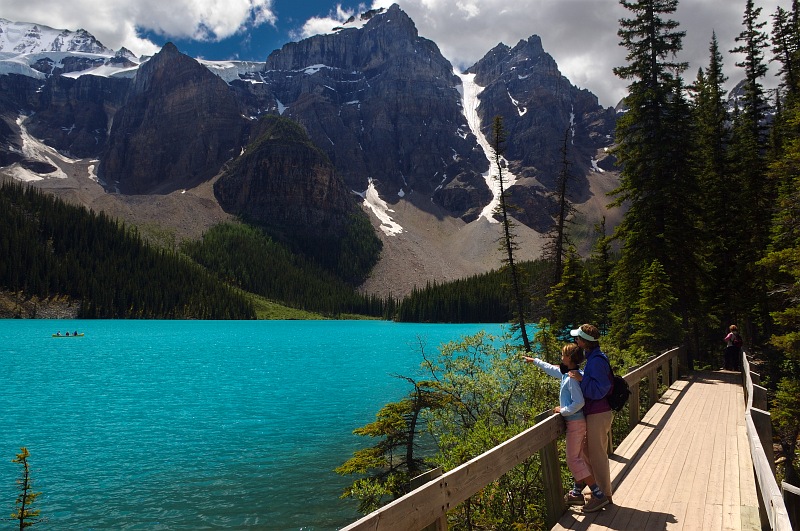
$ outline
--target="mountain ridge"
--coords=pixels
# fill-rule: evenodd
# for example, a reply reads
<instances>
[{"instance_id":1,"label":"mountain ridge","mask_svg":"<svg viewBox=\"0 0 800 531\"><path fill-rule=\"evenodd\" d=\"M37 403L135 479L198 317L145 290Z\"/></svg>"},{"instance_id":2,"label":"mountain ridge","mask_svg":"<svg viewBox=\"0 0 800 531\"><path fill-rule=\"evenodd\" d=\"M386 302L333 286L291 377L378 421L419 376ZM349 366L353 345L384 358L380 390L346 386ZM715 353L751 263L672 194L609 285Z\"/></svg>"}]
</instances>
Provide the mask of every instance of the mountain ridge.
<instances>
[{"instance_id":1,"label":"mountain ridge","mask_svg":"<svg viewBox=\"0 0 800 531\"><path fill-rule=\"evenodd\" d=\"M80 66L62 52L34 53L27 64L0 58L0 134L8 147L0 150L1 174L32 182L90 206L117 204L123 215L133 215L125 203L175 199L174 204L189 203L186 192L219 184L222 171L247 152L258 117L274 113L297 121L332 162L335 172L371 216L376 233L384 243L383 258L361 289L405 292L430 280L450 280L500 267L494 241L500 233L488 208L494 196L488 157L466 119L463 81L432 40L420 38L412 21L396 4L384 11L373 13L360 28L346 28L293 43L272 52L264 63L198 61L182 54L171 43L151 58L134 59L122 52L105 51L102 60L82 57L84 70L68 72L64 65ZM615 111L601 108L592 94L573 86L560 73L538 37L534 36L512 47L501 44L469 70L486 85L474 96L482 134L488 133L494 113L502 115L509 132L506 154L509 169L519 177L508 192L522 210L517 216L524 248L520 252L522 260L539 257L543 234L553 222L554 186L560 167L559 151L566 128L574 128L569 162L576 170L570 195L589 225L605 216L612 227L616 213L606 211L601 194L612 188L615 174L604 149L611 145ZM35 165L20 139L24 131L81 162L66 162L48 155ZM381 231L387 222L405 227L403 231ZM196 234L197 229L182 227L175 233ZM586 251L590 242L586 237L580 246ZM374 189L378 202L368 202ZM209 219L225 218L217 211ZM217 76L201 73L200 66Z\"/></svg>"}]
</instances>

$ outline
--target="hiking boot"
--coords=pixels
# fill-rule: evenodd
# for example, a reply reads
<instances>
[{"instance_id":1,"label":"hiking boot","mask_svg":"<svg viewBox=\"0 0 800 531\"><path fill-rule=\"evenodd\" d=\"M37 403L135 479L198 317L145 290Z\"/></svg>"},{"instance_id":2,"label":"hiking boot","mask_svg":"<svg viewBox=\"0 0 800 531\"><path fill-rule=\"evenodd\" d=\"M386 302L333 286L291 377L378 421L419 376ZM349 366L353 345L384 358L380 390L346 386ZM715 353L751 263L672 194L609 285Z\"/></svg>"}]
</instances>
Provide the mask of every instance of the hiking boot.
<instances>
[{"instance_id":1,"label":"hiking boot","mask_svg":"<svg viewBox=\"0 0 800 531\"><path fill-rule=\"evenodd\" d=\"M572 489L564 496L565 502L568 506L580 506L585 505L585 499L582 493L575 493Z\"/></svg>"},{"instance_id":2,"label":"hiking boot","mask_svg":"<svg viewBox=\"0 0 800 531\"><path fill-rule=\"evenodd\" d=\"M605 495L599 498L592 496L590 500L584 505L583 512L587 513L592 512L598 511L610 503L609 499Z\"/></svg>"}]
</instances>

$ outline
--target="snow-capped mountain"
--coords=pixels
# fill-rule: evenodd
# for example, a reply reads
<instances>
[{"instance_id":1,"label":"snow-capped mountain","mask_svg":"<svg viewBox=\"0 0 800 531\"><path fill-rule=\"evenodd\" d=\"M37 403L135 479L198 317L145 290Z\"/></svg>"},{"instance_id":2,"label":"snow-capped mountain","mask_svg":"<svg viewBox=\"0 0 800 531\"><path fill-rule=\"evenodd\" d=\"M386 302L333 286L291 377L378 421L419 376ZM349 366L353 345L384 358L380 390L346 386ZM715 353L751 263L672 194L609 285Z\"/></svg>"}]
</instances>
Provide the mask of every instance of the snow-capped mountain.
<instances>
[{"instance_id":1,"label":"snow-capped mountain","mask_svg":"<svg viewBox=\"0 0 800 531\"><path fill-rule=\"evenodd\" d=\"M106 55L113 55L114 51L107 48L88 32L82 29L75 31L50 28L44 25L20 22L13 22L0 17L0 51L17 55L30 54L40 52L77 52Z\"/></svg>"},{"instance_id":2,"label":"snow-capped mountain","mask_svg":"<svg viewBox=\"0 0 800 531\"><path fill-rule=\"evenodd\" d=\"M109 191L132 195L167 194L193 187L217 177L216 200L226 211L254 220L267 213L272 227L319 221L331 225L324 211L332 206L331 197L373 198L385 214L400 202L415 202L448 223L490 222L494 197L487 141L495 115L503 116L507 134L504 171L515 178L509 192L520 210L516 219L538 235L552 226L555 185L561 165L565 131L570 131L569 159L573 181L569 197L575 202L601 201L613 178L613 165L604 152L610 146L616 117L614 109L601 107L594 95L569 83L536 35L512 47L500 44L464 73L456 72L434 42L419 36L412 19L396 4L385 10L376 10L331 32L288 44L269 54L264 62L194 60L169 43L154 57L138 58L126 50L110 51L85 31L54 30L40 25L0 21L0 173L37 180L55 177L60 162L34 159L28 146L32 139L72 159L91 160L93 174ZM303 146L280 146L281 158L266 155L260 135L289 131L279 124L264 129L265 117L279 115L300 124L324 158ZM290 179L299 195L288 197L279 179ZM313 173L328 170L320 161L327 157L335 171L335 177ZM302 201L293 208L281 208L280 202Z\"/></svg>"},{"instance_id":3,"label":"snow-capped mountain","mask_svg":"<svg viewBox=\"0 0 800 531\"><path fill-rule=\"evenodd\" d=\"M92 35L83 29L75 31L54 29L40 24L14 22L0 18L0 75L17 74L43 80L52 75L75 77L88 74L109 77L113 76L132 77L141 60L128 50L123 48L116 52L106 47Z\"/></svg>"}]
</instances>

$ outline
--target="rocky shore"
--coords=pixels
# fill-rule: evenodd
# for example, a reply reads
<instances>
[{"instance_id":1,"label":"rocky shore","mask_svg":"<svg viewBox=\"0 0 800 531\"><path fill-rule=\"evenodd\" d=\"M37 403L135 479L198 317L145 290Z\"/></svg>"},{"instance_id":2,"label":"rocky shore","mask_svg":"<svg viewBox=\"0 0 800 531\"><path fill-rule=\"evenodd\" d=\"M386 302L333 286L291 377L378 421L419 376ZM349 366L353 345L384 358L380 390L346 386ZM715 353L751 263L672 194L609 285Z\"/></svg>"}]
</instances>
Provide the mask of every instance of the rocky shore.
<instances>
[{"instance_id":1,"label":"rocky shore","mask_svg":"<svg viewBox=\"0 0 800 531\"><path fill-rule=\"evenodd\" d=\"M78 304L65 297L58 297L42 299L35 297L26 297L22 294L6 291L0 291L0 318L30 318L53 319L72 319L77 318Z\"/></svg>"}]
</instances>

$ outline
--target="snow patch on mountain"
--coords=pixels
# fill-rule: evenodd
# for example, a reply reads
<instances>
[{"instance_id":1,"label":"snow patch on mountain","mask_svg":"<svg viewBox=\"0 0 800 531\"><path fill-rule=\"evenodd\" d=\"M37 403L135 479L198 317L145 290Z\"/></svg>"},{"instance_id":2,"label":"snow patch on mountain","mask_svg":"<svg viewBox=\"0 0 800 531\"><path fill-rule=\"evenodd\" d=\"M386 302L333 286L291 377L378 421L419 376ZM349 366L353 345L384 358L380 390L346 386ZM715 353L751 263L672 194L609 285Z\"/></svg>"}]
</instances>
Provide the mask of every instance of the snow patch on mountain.
<instances>
[{"instance_id":1,"label":"snow patch on mountain","mask_svg":"<svg viewBox=\"0 0 800 531\"><path fill-rule=\"evenodd\" d=\"M461 92L463 103L462 107L466 119L471 130L476 137L489 163L489 170L483 174L486 184L492 192L493 199L482 211L479 217L483 217L492 223L497 223L493 215L500 201L500 186L498 170L493 160L492 154L494 153L489 141L481 130L481 125L477 110L480 102L478 97L484 88L474 82L475 74L464 74L454 70L454 73L462 80ZM505 188L509 188L516 183L517 177L508 170L507 160L500 156L501 164L505 169L503 173Z\"/></svg>"},{"instance_id":2,"label":"snow patch on mountain","mask_svg":"<svg viewBox=\"0 0 800 531\"><path fill-rule=\"evenodd\" d=\"M528 108L524 106L511 95L510 90L507 89L507 93L513 105L517 108L519 116L522 116L527 113Z\"/></svg>"},{"instance_id":3,"label":"snow patch on mountain","mask_svg":"<svg viewBox=\"0 0 800 531\"><path fill-rule=\"evenodd\" d=\"M66 179L67 175L56 162L56 160L69 164L75 164L77 160L66 157L53 148L36 139L29 134L24 124L28 116L21 116L16 120L16 124L20 127L22 146L21 151L25 158L29 160L43 162L57 169L55 171L45 174L32 171L16 164L11 169L11 173L15 179L28 182L42 180L46 178Z\"/></svg>"},{"instance_id":4,"label":"snow patch on mountain","mask_svg":"<svg viewBox=\"0 0 800 531\"><path fill-rule=\"evenodd\" d=\"M101 77L120 77L133 78L138 70L139 65L131 67L121 67L109 64L104 64L97 67L84 70L71 72L62 74L62 77L73 78L77 78L86 75L93 75Z\"/></svg>"},{"instance_id":5,"label":"snow patch on mountain","mask_svg":"<svg viewBox=\"0 0 800 531\"><path fill-rule=\"evenodd\" d=\"M61 73L63 77L77 78L83 75L94 75L106 77L118 76L125 77L134 77L139 65L134 62L132 67L129 62L123 63L115 61L118 56L112 52L101 54L80 52L50 51L19 54L0 52L0 75L17 74L38 79L46 79L47 75L33 66L43 62L52 63L52 69L64 70L65 66L65 60L69 58L85 58L94 62L99 62L98 66L92 67L83 70Z\"/></svg>"},{"instance_id":6,"label":"snow patch on mountain","mask_svg":"<svg viewBox=\"0 0 800 531\"><path fill-rule=\"evenodd\" d=\"M370 178L367 190L362 193L355 192L364 199L364 205L369 208L381 223L380 230L388 236L395 236L405 231L404 228L394 221L389 213L394 211L388 207L388 204L380 198L377 190L372 179Z\"/></svg>"},{"instance_id":7,"label":"snow patch on mountain","mask_svg":"<svg viewBox=\"0 0 800 531\"><path fill-rule=\"evenodd\" d=\"M261 75L264 66L264 62L240 61L213 61L201 59L196 59L199 63L207 68L227 83L230 83L235 80L245 79L253 83L259 83L263 82Z\"/></svg>"},{"instance_id":8,"label":"snow patch on mountain","mask_svg":"<svg viewBox=\"0 0 800 531\"><path fill-rule=\"evenodd\" d=\"M592 157L590 163L591 161L591 166L593 171L599 173L603 173L606 171L600 167L599 168L598 161L596 158Z\"/></svg>"}]
</instances>

